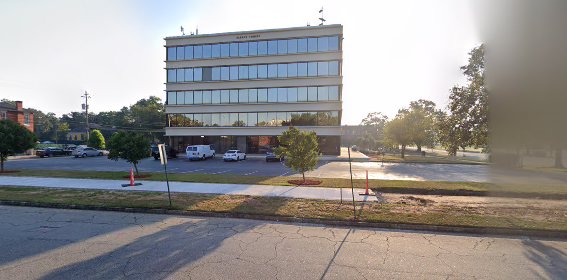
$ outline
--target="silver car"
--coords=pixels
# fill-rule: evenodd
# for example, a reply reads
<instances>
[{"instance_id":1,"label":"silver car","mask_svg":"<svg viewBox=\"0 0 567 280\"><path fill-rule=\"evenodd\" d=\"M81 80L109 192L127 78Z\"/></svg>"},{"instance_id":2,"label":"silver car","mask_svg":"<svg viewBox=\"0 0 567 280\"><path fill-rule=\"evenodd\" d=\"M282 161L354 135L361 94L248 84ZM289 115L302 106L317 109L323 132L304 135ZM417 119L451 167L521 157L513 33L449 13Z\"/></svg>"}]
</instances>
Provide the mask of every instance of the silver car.
<instances>
[{"instance_id":1,"label":"silver car","mask_svg":"<svg viewBox=\"0 0 567 280\"><path fill-rule=\"evenodd\" d=\"M74 158L83 157L87 157L91 156L92 157L97 156L101 156L103 153L100 151L94 148L90 147L85 147L83 148L78 148L74 150L73 149L72 155L76 157Z\"/></svg>"}]
</instances>

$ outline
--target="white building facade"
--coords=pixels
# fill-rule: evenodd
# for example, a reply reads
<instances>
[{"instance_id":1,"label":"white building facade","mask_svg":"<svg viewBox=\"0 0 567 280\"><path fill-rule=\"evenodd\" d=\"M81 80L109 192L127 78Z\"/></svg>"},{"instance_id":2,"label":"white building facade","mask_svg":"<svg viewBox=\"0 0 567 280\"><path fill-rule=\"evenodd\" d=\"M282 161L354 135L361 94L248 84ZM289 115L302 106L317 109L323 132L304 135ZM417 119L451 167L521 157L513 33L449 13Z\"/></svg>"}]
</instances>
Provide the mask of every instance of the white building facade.
<instances>
[{"instance_id":1,"label":"white building facade","mask_svg":"<svg viewBox=\"0 0 567 280\"><path fill-rule=\"evenodd\" d=\"M165 38L167 83L166 88L166 106L167 122L165 130L171 146L181 151L188 145L211 144L218 153L235 148L251 153L263 153L278 145L277 137L290 126L315 132L318 136L320 151L324 154L340 154L340 146L342 103L342 25L325 25L214 34L174 36Z\"/></svg>"}]
</instances>

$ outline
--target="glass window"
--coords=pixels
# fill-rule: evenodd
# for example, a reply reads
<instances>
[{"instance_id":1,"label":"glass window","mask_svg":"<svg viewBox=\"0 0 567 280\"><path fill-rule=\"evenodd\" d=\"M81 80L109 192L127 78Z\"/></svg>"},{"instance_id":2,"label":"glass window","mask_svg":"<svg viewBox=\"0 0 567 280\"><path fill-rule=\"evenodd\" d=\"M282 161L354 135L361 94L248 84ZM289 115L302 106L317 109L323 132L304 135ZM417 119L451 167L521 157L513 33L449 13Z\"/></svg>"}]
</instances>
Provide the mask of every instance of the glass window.
<instances>
[{"instance_id":1,"label":"glass window","mask_svg":"<svg viewBox=\"0 0 567 280\"><path fill-rule=\"evenodd\" d=\"M203 102L203 96L202 91L194 91L194 104L202 104Z\"/></svg>"},{"instance_id":2,"label":"glass window","mask_svg":"<svg viewBox=\"0 0 567 280\"><path fill-rule=\"evenodd\" d=\"M212 102L212 92L210 91L204 91L202 92L203 98L203 104L211 104Z\"/></svg>"},{"instance_id":3,"label":"glass window","mask_svg":"<svg viewBox=\"0 0 567 280\"><path fill-rule=\"evenodd\" d=\"M256 56L258 53L258 43L256 42L248 42L248 48L249 52L248 55L251 56Z\"/></svg>"},{"instance_id":4,"label":"glass window","mask_svg":"<svg viewBox=\"0 0 567 280\"><path fill-rule=\"evenodd\" d=\"M229 69L231 68L227 67L221 67L221 80L229 80Z\"/></svg>"},{"instance_id":5,"label":"glass window","mask_svg":"<svg viewBox=\"0 0 567 280\"><path fill-rule=\"evenodd\" d=\"M287 88L278 88L278 102L287 102L288 100L287 92Z\"/></svg>"},{"instance_id":6,"label":"glass window","mask_svg":"<svg viewBox=\"0 0 567 280\"><path fill-rule=\"evenodd\" d=\"M202 81L202 68L194 68L194 81Z\"/></svg>"},{"instance_id":7,"label":"glass window","mask_svg":"<svg viewBox=\"0 0 567 280\"><path fill-rule=\"evenodd\" d=\"M297 53L298 51L298 40L296 39L289 39L291 40L287 40L288 44L288 53L292 54L293 53Z\"/></svg>"},{"instance_id":8,"label":"glass window","mask_svg":"<svg viewBox=\"0 0 567 280\"><path fill-rule=\"evenodd\" d=\"M238 103L238 90L230 90L230 103Z\"/></svg>"},{"instance_id":9,"label":"glass window","mask_svg":"<svg viewBox=\"0 0 567 280\"><path fill-rule=\"evenodd\" d=\"M239 113L238 117L239 121L242 126L249 126L248 123L247 113Z\"/></svg>"},{"instance_id":10,"label":"glass window","mask_svg":"<svg viewBox=\"0 0 567 280\"><path fill-rule=\"evenodd\" d=\"M321 62L318 62L318 76L327 76L329 73L328 65L329 63L325 61Z\"/></svg>"},{"instance_id":11,"label":"glass window","mask_svg":"<svg viewBox=\"0 0 567 280\"><path fill-rule=\"evenodd\" d=\"M212 46L212 51L211 49L212 55L210 55L214 58L219 58L221 56L220 51L221 53L220 48L220 44L215 44L213 45Z\"/></svg>"},{"instance_id":12,"label":"glass window","mask_svg":"<svg viewBox=\"0 0 567 280\"><path fill-rule=\"evenodd\" d=\"M302 87L298 88L298 101L301 102L306 102L307 100L307 88L305 87Z\"/></svg>"},{"instance_id":13,"label":"glass window","mask_svg":"<svg viewBox=\"0 0 567 280\"><path fill-rule=\"evenodd\" d=\"M220 114L216 113L212 113L214 114L211 114L211 126L220 126L221 124Z\"/></svg>"},{"instance_id":14,"label":"glass window","mask_svg":"<svg viewBox=\"0 0 567 280\"><path fill-rule=\"evenodd\" d=\"M305 39L298 39L298 53L303 53L307 52L307 39L303 38Z\"/></svg>"},{"instance_id":15,"label":"glass window","mask_svg":"<svg viewBox=\"0 0 567 280\"><path fill-rule=\"evenodd\" d=\"M212 68L210 67L204 67L206 68L202 68L202 80L205 81L211 81L212 79Z\"/></svg>"},{"instance_id":16,"label":"glass window","mask_svg":"<svg viewBox=\"0 0 567 280\"><path fill-rule=\"evenodd\" d=\"M318 51L321 52L328 51L329 49L329 38L327 37L320 37L316 40L318 40Z\"/></svg>"},{"instance_id":17,"label":"glass window","mask_svg":"<svg viewBox=\"0 0 567 280\"><path fill-rule=\"evenodd\" d=\"M339 99L339 93L338 86L332 86L328 87L329 96L329 100L338 101Z\"/></svg>"},{"instance_id":18,"label":"glass window","mask_svg":"<svg viewBox=\"0 0 567 280\"><path fill-rule=\"evenodd\" d=\"M167 72L167 81L171 83L175 83L177 81L176 78L176 70L174 69L169 69Z\"/></svg>"},{"instance_id":19,"label":"glass window","mask_svg":"<svg viewBox=\"0 0 567 280\"><path fill-rule=\"evenodd\" d=\"M285 123L287 123L287 112L277 112L276 115L277 122L276 120L277 126L281 126Z\"/></svg>"},{"instance_id":20,"label":"glass window","mask_svg":"<svg viewBox=\"0 0 567 280\"><path fill-rule=\"evenodd\" d=\"M296 77L297 75L297 63L289 63L287 69L288 67L288 77Z\"/></svg>"},{"instance_id":21,"label":"glass window","mask_svg":"<svg viewBox=\"0 0 567 280\"><path fill-rule=\"evenodd\" d=\"M334 76L338 76L339 74L339 65L338 61L329 61L329 73L328 75Z\"/></svg>"},{"instance_id":22,"label":"glass window","mask_svg":"<svg viewBox=\"0 0 567 280\"><path fill-rule=\"evenodd\" d=\"M318 101L327 101L329 100L329 96L328 87L319 87L318 90Z\"/></svg>"},{"instance_id":23,"label":"glass window","mask_svg":"<svg viewBox=\"0 0 567 280\"><path fill-rule=\"evenodd\" d=\"M269 64L268 67L268 78L276 78L277 76L277 64Z\"/></svg>"},{"instance_id":24,"label":"glass window","mask_svg":"<svg viewBox=\"0 0 567 280\"><path fill-rule=\"evenodd\" d=\"M317 38L308 38L308 52L317 52L318 45L318 41Z\"/></svg>"},{"instance_id":25,"label":"glass window","mask_svg":"<svg viewBox=\"0 0 567 280\"><path fill-rule=\"evenodd\" d=\"M220 94L221 96L220 90L213 90L212 93L212 104L219 104L221 103L221 99Z\"/></svg>"},{"instance_id":26,"label":"glass window","mask_svg":"<svg viewBox=\"0 0 567 280\"><path fill-rule=\"evenodd\" d=\"M238 66L230 66L230 80L238 80Z\"/></svg>"},{"instance_id":27,"label":"glass window","mask_svg":"<svg viewBox=\"0 0 567 280\"><path fill-rule=\"evenodd\" d=\"M177 94L177 104L186 104L185 101L185 92L181 91L178 91Z\"/></svg>"},{"instance_id":28,"label":"glass window","mask_svg":"<svg viewBox=\"0 0 567 280\"><path fill-rule=\"evenodd\" d=\"M266 55L268 50L267 41L259 41L258 44L258 55Z\"/></svg>"},{"instance_id":29,"label":"glass window","mask_svg":"<svg viewBox=\"0 0 567 280\"><path fill-rule=\"evenodd\" d=\"M277 122L277 116L276 112L268 112L267 115L268 126L276 126Z\"/></svg>"},{"instance_id":30,"label":"glass window","mask_svg":"<svg viewBox=\"0 0 567 280\"><path fill-rule=\"evenodd\" d=\"M221 79L221 67L213 67L212 70L212 79L213 81L217 81Z\"/></svg>"},{"instance_id":31,"label":"glass window","mask_svg":"<svg viewBox=\"0 0 567 280\"><path fill-rule=\"evenodd\" d=\"M168 47L167 50L167 59L168 61L172 61L176 60L176 48L174 47Z\"/></svg>"},{"instance_id":32,"label":"glass window","mask_svg":"<svg viewBox=\"0 0 567 280\"><path fill-rule=\"evenodd\" d=\"M267 65L258 65L258 78L265 78L263 79L267 78L267 74L268 70L267 69Z\"/></svg>"},{"instance_id":33,"label":"glass window","mask_svg":"<svg viewBox=\"0 0 567 280\"><path fill-rule=\"evenodd\" d=\"M202 46L194 46L194 59L201 59L202 57L203 51Z\"/></svg>"},{"instance_id":34,"label":"glass window","mask_svg":"<svg viewBox=\"0 0 567 280\"><path fill-rule=\"evenodd\" d=\"M287 40L278 40L278 54L287 54L288 50L287 51L288 45Z\"/></svg>"},{"instance_id":35,"label":"glass window","mask_svg":"<svg viewBox=\"0 0 567 280\"><path fill-rule=\"evenodd\" d=\"M248 74L248 66L239 66L239 79L241 80L245 80L249 79Z\"/></svg>"},{"instance_id":36,"label":"glass window","mask_svg":"<svg viewBox=\"0 0 567 280\"><path fill-rule=\"evenodd\" d=\"M238 55L238 43L231 43L230 46L230 56L233 57L237 57Z\"/></svg>"},{"instance_id":37,"label":"glass window","mask_svg":"<svg viewBox=\"0 0 567 280\"><path fill-rule=\"evenodd\" d=\"M251 103L257 103L258 99L258 93L257 89L250 89L248 93L248 102Z\"/></svg>"},{"instance_id":38,"label":"glass window","mask_svg":"<svg viewBox=\"0 0 567 280\"><path fill-rule=\"evenodd\" d=\"M204 126L211 126L212 124L212 114L203 114L203 118L202 121Z\"/></svg>"},{"instance_id":39,"label":"glass window","mask_svg":"<svg viewBox=\"0 0 567 280\"><path fill-rule=\"evenodd\" d=\"M269 88L268 91L268 102L273 103L277 102L278 92L277 88Z\"/></svg>"},{"instance_id":40,"label":"glass window","mask_svg":"<svg viewBox=\"0 0 567 280\"><path fill-rule=\"evenodd\" d=\"M308 76L317 76L317 62L309 62L308 65Z\"/></svg>"},{"instance_id":41,"label":"glass window","mask_svg":"<svg viewBox=\"0 0 567 280\"><path fill-rule=\"evenodd\" d=\"M277 45L277 40L271 40L273 41L268 41L268 54L271 55L277 54L278 50Z\"/></svg>"},{"instance_id":42,"label":"glass window","mask_svg":"<svg viewBox=\"0 0 567 280\"><path fill-rule=\"evenodd\" d=\"M278 77L282 78L286 78L288 73L287 64L278 64L278 68L277 73L278 73Z\"/></svg>"},{"instance_id":43,"label":"glass window","mask_svg":"<svg viewBox=\"0 0 567 280\"><path fill-rule=\"evenodd\" d=\"M168 105L173 105L177 104L176 101L177 100L176 96L176 92L167 92L167 101Z\"/></svg>"},{"instance_id":44,"label":"glass window","mask_svg":"<svg viewBox=\"0 0 567 280\"><path fill-rule=\"evenodd\" d=\"M264 112L259 112L257 115L257 126L268 126L268 113Z\"/></svg>"},{"instance_id":45,"label":"glass window","mask_svg":"<svg viewBox=\"0 0 567 280\"><path fill-rule=\"evenodd\" d=\"M251 79L256 79L258 78L257 67L256 65L252 65L248 66L248 78Z\"/></svg>"},{"instance_id":46,"label":"glass window","mask_svg":"<svg viewBox=\"0 0 567 280\"><path fill-rule=\"evenodd\" d=\"M266 103L268 100L267 93L267 89L258 89L258 103Z\"/></svg>"},{"instance_id":47,"label":"glass window","mask_svg":"<svg viewBox=\"0 0 567 280\"><path fill-rule=\"evenodd\" d=\"M317 101L317 87L309 87L308 90L308 101L312 102Z\"/></svg>"},{"instance_id":48,"label":"glass window","mask_svg":"<svg viewBox=\"0 0 567 280\"><path fill-rule=\"evenodd\" d=\"M193 114L193 120L194 120L193 124L194 124L193 126L199 127L203 126L203 114Z\"/></svg>"},{"instance_id":49,"label":"glass window","mask_svg":"<svg viewBox=\"0 0 567 280\"><path fill-rule=\"evenodd\" d=\"M288 102L297 102L298 100L298 89L296 88L289 88L287 89L288 95Z\"/></svg>"},{"instance_id":50,"label":"glass window","mask_svg":"<svg viewBox=\"0 0 567 280\"><path fill-rule=\"evenodd\" d=\"M185 81L190 82L192 82L194 80L193 77L193 70L192 68L189 68L185 69L185 74L184 72L185 80Z\"/></svg>"},{"instance_id":51,"label":"glass window","mask_svg":"<svg viewBox=\"0 0 567 280\"><path fill-rule=\"evenodd\" d=\"M239 93L238 102L241 103L247 103L249 102L248 97L248 89L241 89L240 91L239 89Z\"/></svg>"},{"instance_id":52,"label":"glass window","mask_svg":"<svg viewBox=\"0 0 567 280\"><path fill-rule=\"evenodd\" d=\"M250 126L256 126L258 121L258 117L257 113L247 113L247 121L248 121L247 125Z\"/></svg>"},{"instance_id":53,"label":"glass window","mask_svg":"<svg viewBox=\"0 0 567 280\"><path fill-rule=\"evenodd\" d=\"M221 122L221 126L230 126L230 117L228 113L222 113L220 114Z\"/></svg>"},{"instance_id":54,"label":"glass window","mask_svg":"<svg viewBox=\"0 0 567 280\"><path fill-rule=\"evenodd\" d=\"M211 55L212 50L211 49L211 45L203 45L203 58L211 58L212 54Z\"/></svg>"},{"instance_id":55,"label":"glass window","mask_svg":"<svg viewBox=\"0 0 567 280\"><path fill-rule=\"evenodd\" d=\"M226 104L230 102L230 94L229 90L222 90L221 93L221 102L222 104Z\"/></svg>"},{"instance_id":56,"label":"glass window","mask_svg":"<svg viewBox=\"0 0 567 280\"><path fill-rule=\"evenodd\" d=\"M193 91L186 91L185 94L185 104L190 104L188 105L194 104L193 93Z\"/></svg>"},{"instance_id":57,"label":"glass window","mask_svg":"<svg viewBox=\"0 0 567 280\"><path fill-rule=\"evenodd\" d=\"M238 122L238 113L229 113L230 122L230 126L240 126Z\"/></svg>"},{"instance_id":58,"label":"glass window","mask_svg":"<svg viewBox=\"0 0 567 280\"><path fill-rule=\"evenodd\" d=\"M243 43L239 43L239 56L248 56L249 51L248 48L248 43L246 42L241 42Z\"/></svg>"},{"instance_id":59,"label":"glass window","mask_svg":"<svg viewBox=\"0 0 567 280\"><path fill-rule=\"evenodd\" d=\"M307 63L298 63L298 72L297 76L300 77L306 77L308 70L307 72L308 66L307 68Z\"/></svg>"},{"instance_id":60,"label":"glass window","mask_svg":"<svg viewBox=\"0 0 567 280\"><path fill-rule=\"evenodd\" d=\"M332 36L330 37L329 38L329 51L337 51L339 48L339 43L338 36Z\"/></svg>"},{"instance_id":61,"label":"glass window","mask_svg":"<svg viewBox=\"0 0 567 280\"><path fill-rule=\"evenodd\" d=\"M184 80L184 69L177 69L177 82L183 82Z\"/></svg>"},{"instance_id":62,"label":"glass window","mask_svg":"<svg viewBox=\"0 0 567 280\"><path fill-rule=\"evenodd\" d=\"M221 44L221 57L229 57L230 53L230 45L228 44Z\"/></svg>"},{"instance_id":63,"label":"glass window","mask_svg":"<svg viewBox=\"0 0 567 280\"><path fill-rule=\"evenodd\" d=\"M184 60L184 47L178 47L176 48L177 56L177 60Z\"/></svg>"},{"instance_id":64,"label":"glass window","mask_svg":"<svg viewBox=\"0 0 567 280\"><path fill-rule=\"evenodd\" d=\"M184 56L186 60L190 60L193 59L193 46L185 46L184 49Z\"/></svg>"}]
</instances>

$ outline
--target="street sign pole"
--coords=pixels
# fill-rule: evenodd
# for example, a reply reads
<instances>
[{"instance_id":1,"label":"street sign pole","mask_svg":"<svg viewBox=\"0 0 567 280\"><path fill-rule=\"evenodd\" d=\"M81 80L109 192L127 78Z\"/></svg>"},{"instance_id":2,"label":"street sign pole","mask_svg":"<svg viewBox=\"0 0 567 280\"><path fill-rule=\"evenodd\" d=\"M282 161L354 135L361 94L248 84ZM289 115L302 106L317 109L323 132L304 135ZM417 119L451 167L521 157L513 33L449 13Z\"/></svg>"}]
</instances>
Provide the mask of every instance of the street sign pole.
<instances>
[{"instance_id":1,"label":"street sign pole","mask_svg":"<svg viewBox=\"0 0 567 280\"><path fill-rule=\"evenodd\" d=\"M161 163L164 167L164 169L166 180L167 187L168 193L169 202L169 206L172 207L172 203L171 199L170 188L168 179L167 168L167 153L165 149L165 144L158 144L158 148L160 155L160 159Z\"/></svg>"}]
</instances>

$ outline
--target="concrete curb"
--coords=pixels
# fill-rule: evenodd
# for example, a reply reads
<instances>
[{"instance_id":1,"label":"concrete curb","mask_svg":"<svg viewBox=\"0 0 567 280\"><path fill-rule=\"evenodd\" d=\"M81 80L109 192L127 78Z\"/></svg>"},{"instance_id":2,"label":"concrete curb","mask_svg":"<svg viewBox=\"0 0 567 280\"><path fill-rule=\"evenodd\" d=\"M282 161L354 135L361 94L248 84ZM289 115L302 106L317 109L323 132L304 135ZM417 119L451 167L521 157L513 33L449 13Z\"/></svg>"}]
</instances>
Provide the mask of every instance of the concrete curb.
<instances>
[{"instance_id":1,"label":"concrete curb","mask_svg":"<svg viewBox=\"0 0 567 280\"><path fill-rule=\"evenodd\" d=\"M451 233L460 233L486 235L521 236L544 238L567 239L567 231L541 230L502 228L486 228L459 226L450 226L415 224L381 223L369 222L361 222L330 220L311 218L303 218L279 216L248 214L232 213L224 213L197 211L191 211L160 209L132 208L79 205L14 201L0 200L0 205L52 208L83 210L107 211L152 214L159 214L191 216L249 219L282 222L328 225L344 227L357 227L420 231Z\"/></svg>"}]
</instances>

